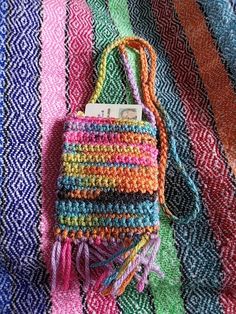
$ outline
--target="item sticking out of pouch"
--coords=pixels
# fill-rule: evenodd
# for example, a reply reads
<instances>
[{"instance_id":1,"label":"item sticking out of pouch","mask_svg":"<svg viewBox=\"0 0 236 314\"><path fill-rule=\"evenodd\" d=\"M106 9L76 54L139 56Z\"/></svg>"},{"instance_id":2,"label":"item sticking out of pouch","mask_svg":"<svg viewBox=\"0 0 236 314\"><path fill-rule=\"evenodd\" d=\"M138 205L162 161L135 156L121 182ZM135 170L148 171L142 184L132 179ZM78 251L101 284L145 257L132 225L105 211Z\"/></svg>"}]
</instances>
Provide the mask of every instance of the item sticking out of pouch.
<instances>
[{"instance_id":1,"label":"item sticking out of pouch","mask_svg":"<svg viewBox=\"0 0 236 314\"><path fill-rule=\"evenodd\" d=\"M85 116L103 118L115 118L126 119L142 121L142 106L138 105L126 104L87 104L85 108Z\"/></svg>"},{"instance_id":2,"label":"item sticking out of pouch","mask_svg":"<svg viewBox=\"0 0 236 314\"><path fill-rule=\"evenodd\" d=\"M151 271L156 272L159 277L163 277L161 270L154 262L160 246L159 230L160 226L159 215L160 208L164 209L168 216L173 216L165 204L165 179L168 145L167 129L164 112L155 97L154 88L156 57L154 50L145 40L135 37L127 37L114 41L102 53L99 75L95 89L89 103L95 103L100 95L106 75L106 65L108 54L115 48L119 48L134 99L143 111L146 121L139 121L134 119L106 117L88 116L75 113L68 116L65 125L61 171L58 181L58 199L56 205L56 213L57 225L55 229L56 240L52 252L52 290L56 287L59 273L65 289L69 289L72 252L72 245L76 245L76 267L85 292L92 286L104 295L119 296L125 291L126 287L134 277L137 282L137 288L141 293L148 280L148 275ZM140 54L141 64L141 78L142 100L132 72L125 49L127 46ZM147 64L146 51L150 54L151 66ZM187 224L190 219L184 219Z\"/></svg>"}]
</instances>

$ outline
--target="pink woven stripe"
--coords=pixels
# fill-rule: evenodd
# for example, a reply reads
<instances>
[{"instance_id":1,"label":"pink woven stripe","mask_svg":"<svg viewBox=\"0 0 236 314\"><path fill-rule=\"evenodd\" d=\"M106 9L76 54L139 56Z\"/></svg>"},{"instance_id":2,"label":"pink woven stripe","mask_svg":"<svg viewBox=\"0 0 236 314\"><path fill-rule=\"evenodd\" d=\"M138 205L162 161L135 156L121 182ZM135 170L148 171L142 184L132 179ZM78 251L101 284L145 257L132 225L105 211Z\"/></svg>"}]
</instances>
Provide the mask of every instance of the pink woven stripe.
<instances>
[{"instance_id":1,"label":"pink woven stripe","mask_svg":"<svg viewBox=\"0 0 236 314\"><path fill-rule=\"evenodd\" d=\"M65 95L65 48L64 44L65 40L66 6L66 0L43 0L43 7L42 46L42 81L41 85L42 97L42 121L43 125L42 152L42 179L43 199L41 228L42 234L42 251L48 269L50 270L50 257L52 249L54 221L55 199L56 181L58 174L61 151L63 125L66 114ZM60 314L73 313L82 313L82 305L79 291L80 287L74 272L70 281L74 281L71 288L67 293L62 292L57 289L52 295L52 313Z\"/></svg>"},{"instance_id":2,"label":"pink woven stripe","mask_svg":"<svg viewBox=\"0 0 236 314\"><path fill-rule=\"evenodd\" d=\"M87 299L86 297L88 312L88 314L119 314L120 312L117 307L114 298L110 296L108 297L104 297L99 293L90 290L87 294Z\"/></svg>"},{"instance_id":3,"label":"pink woven stripe","mask_svg":"<svg viewBox=\"0 0 236 314\"><path fill-rule=\"evenodd\" d=\"M92 77L93 69L92 46L92 30L92 16L89 8L85 0L70 0L70 9L69 32L70 37L69 52L69 77L70 99L70 105L72 113L76 109L82 109L83 105L87 102L90 96L93 89L93 81Z\"/></svg>"}]
</instances>

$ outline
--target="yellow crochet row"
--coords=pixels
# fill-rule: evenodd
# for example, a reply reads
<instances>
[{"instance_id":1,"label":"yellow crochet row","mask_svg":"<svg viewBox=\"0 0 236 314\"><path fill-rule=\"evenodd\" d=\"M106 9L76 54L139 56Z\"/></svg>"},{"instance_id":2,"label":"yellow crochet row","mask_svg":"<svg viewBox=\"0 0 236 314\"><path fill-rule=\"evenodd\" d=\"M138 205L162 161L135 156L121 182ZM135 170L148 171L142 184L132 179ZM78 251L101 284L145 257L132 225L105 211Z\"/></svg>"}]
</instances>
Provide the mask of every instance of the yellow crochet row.
<instances>
[{"instance_id":1,"label":"yellow crochet row","mask_svg":"<svg viewBox=\"0 0 236 314\"><path fill-rule=\"evenodd\" d=\"M128 163L130 159L131 161L132 159L132 165L136 160L138 165L141 161L138 159L142 158L144 163L144 161L153 163L153 159L151 154L145 153L146 154L140 153L139 154L133 153L126 153L128 154L123 153L122 155L108 153L98 154L78 154L80 153L74 154L68 154L64 153L62 157L62 161L67 162L81 163L82 162L121 162Z\"/></svg>"},{"instance_id":2,"label":"yellow crochet row","mask_svg":"<svg viewBox=\"0 0 236 314\"><path fill-rule=\"evenodd\" d=\"M133 152L134 153L139 153L141 152L139 147L127 146L123 146L115 144L111 145L108 145L104 146L104 144L100 145L98 144L94 145L90 145L86 144L83 145L79 144L81 145L76 145L75 150L76 152L81 151L101 152L113 152L113 151L121 153L122 152L129 153Z\"/></svg>"},{"instance_id":3,"label":"yellow crochet row","mask_svg":"<svg viewBox=\"0 0 236 314\"><path fill-rule=\"evenodd\" d=\"M117 167L107 167L87 166L83 166L79 164L73 163L75 164L69 164L65 162L62 165L62 174L65 175L69 175L70 172L72 176L73 175L79 175L82 177L90 175L100 175L108 177L131 177L135 178L136 177L140 177L148 179L150 179L156 176L157 176L158 172L156 168L157 167L137 167L133 168Z\"/></svg>"}]
</instances>

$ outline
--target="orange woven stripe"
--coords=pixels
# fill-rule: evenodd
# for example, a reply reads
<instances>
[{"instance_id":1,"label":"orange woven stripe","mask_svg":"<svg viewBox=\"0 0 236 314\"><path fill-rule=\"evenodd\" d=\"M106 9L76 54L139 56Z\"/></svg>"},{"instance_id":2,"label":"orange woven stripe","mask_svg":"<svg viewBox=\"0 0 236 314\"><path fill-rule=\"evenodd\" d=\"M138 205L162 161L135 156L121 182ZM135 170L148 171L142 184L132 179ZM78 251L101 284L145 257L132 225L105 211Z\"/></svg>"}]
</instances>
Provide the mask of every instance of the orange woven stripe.
<instances>
[{"instance_id":1,"label":"orange woven stripe","mask_svg":"<svg viewBox=\"0 0 236 314\"><path fill-rule=\"evenodd\" d=\"M236 102L236 97L233 88L223 64L217 51L213 40L206 26L205 19L198 6L194 0L181 0L183 1L174 0L174 4L181 23L184 28L198 65L200 73L207 91L213 109L218 132L225 149L228 160L235 174L236 174L236 112L235 108Z\"/></svg>"}]
</instances>

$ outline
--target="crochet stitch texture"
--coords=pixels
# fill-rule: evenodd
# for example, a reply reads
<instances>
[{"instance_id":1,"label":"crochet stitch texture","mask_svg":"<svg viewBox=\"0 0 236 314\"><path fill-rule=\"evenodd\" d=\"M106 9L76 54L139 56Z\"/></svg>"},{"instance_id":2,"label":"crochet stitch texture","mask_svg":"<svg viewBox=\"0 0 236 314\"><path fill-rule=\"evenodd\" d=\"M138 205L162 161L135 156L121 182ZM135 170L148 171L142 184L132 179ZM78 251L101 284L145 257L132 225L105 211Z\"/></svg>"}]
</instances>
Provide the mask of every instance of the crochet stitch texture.
<instances>
[{"instance_id":1,"label":"crochet stitch texture","mask_svg":"<svg viewBox=\"0 0 236 314\"><path fill-rule=\"evenodd\" d=\"M158 266L153 263L160 245L159 231L159 207L165 203L164 192L164 183L167 153L166 142L166 132L162 117L153 103L155 97L148 90L144 90L144 105L140 97L139 92L130 67L125 49L126 45L136 50L140 44L147 48L151 47L145 40L137 38L126 38L117 40L111 44L104 50L101 60L100 75L90 102L95 102L99 96L105 78L107 56L112 49L119 48L127 77L130 83L133 96L137 103L142 105L147 121L140 121L125 119L88 117L77 113L70 115L66 120L64 128L64 141L62 158L61 171L58 181L58 199L56 205L57 226L55 231L56 239L52 254L52 285L53 290L57 283L58 272L60 268L65 290L69 287L73 243L77 248L76 259L76 268L83 282L83 288L86 292L91 285L105 295L121 295L134 276L137 281L137 290L142 291L146 283L150 271L155 271L161 278L163 275ZM142 72L143 85L150 80L150 87L153 85L155 57L154 52L150 49L152 56L153 65L150 77L144 72L149 70L147 64ZM157 137L160 137L161 153L159 157ZM157 133L156 124L160 129Z\"/></svg>"}]
</instances>

